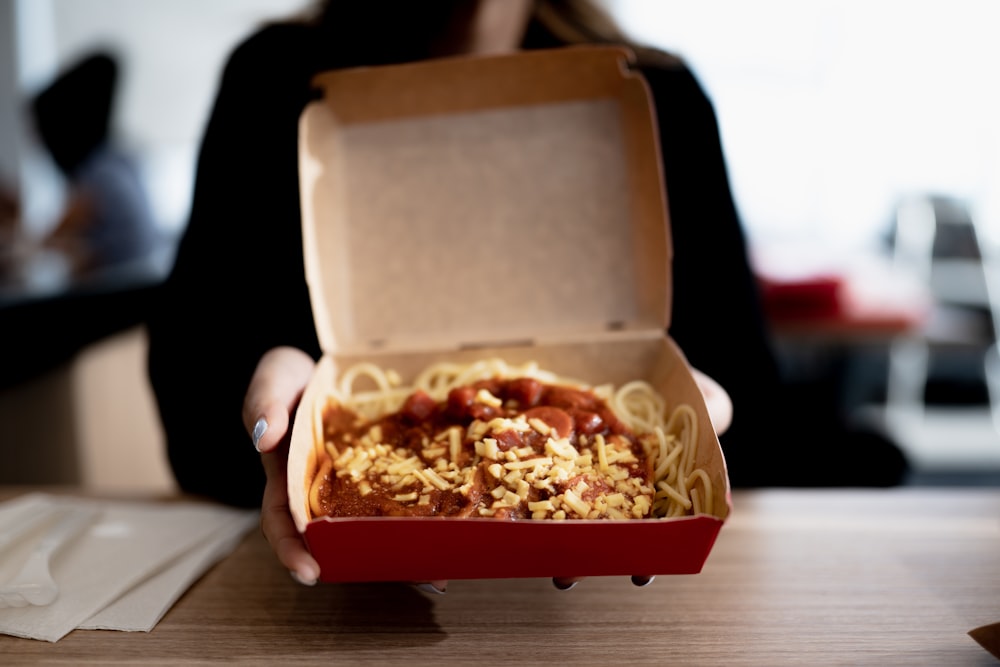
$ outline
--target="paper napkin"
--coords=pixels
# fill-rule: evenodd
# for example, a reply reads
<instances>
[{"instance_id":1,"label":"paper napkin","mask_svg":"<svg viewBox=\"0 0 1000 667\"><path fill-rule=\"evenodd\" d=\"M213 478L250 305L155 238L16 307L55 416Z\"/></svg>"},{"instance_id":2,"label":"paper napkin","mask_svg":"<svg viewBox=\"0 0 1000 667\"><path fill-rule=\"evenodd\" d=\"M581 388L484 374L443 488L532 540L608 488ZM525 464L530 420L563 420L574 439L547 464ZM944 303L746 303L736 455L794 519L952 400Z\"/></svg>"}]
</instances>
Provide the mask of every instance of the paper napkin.
<instances>
[{"instance_id":1,"label":"paper napkin","mask_svg":"<svg viewBox=\"0 0 1000 667\"><path fill-rule=\"evenodd\" d=\"M20 532L20 536L5 545L0 538L0 586L15 575L31 549L64 508L88 506L100 511L90 527L58 552L52 560L52 573L61 590L51 605L0 609L0 633L55 642L76 628L149 631L185 590L213 564L230 552L257 519L259 513L203 503L163 503L91 500L57 495L31 494L0 504L0 535Z\"/></svg>"},{"instance_id":2,"label":"paper napkin","mask_svg":"<svg viewBox=\"0 0 1000 667\"><path fill-rule=\"evenodd\" d=\"M189 586L213 565L230 553L239 542L250 527L256 525L258 518L256 512L248 515L236 518L217 535L178 558L163 570L137 585L115 601L80 624L79 629L94 629L149 632Z\"/></svg>"}]
</instances>

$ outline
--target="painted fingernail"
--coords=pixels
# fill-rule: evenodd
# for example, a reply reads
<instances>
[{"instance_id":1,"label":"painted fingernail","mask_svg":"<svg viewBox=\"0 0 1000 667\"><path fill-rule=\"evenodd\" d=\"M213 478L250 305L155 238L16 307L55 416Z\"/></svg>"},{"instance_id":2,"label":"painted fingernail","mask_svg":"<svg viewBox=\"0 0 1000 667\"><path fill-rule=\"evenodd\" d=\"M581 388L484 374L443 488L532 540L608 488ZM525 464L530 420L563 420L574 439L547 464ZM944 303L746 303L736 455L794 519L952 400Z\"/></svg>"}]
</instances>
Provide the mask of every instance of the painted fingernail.
<instances>
[{"instance_id":1,"label":"painted fingernail","mask_svg":"<svg viewBox=\"0 0 1000 667\"><path fill-rule=\"evenodd\" d=\"M259 444L260 440L266 431L268 427L267 421L264 417L260 417L256 422L253 429L252 438L255 449L260 453L260 448Z\"/></svg>"},{"instance_id":2,"label":"painted fingernail","mask_svg":"<svg viewBox=\"0 0 1000 667\"><path fill-rule=\"evenodd\" d=\"M566 591L570 590L576 586L578 582L576 581L566 583L553 579L553 584L557 589L562 591Z\"/></svg>"},{"instance_id":3,"label":"painted fingernail","mask_svg":"<svg viewBox=\"0 0 1000 667\"><path fill-rule=\"evenodd\" d=\"M633 584L638 587L643 587L647 586L653 582L656 576L632 576L631 580Z\"/></svg>"},{"instance_id":4,"label":"painted fingernail","mask_svg":"<svg viewBox=\"0 0 1000 667\"><path fill-rule=\"evenodd\" d=\"M419 584L415 584L415 588L427 594L434 595L442 595L446 594L446 589L439 588L430 583L423 583Z\"/></svg>"},{"instance_id":5,"label":"painted fingernail","mask_svg":"<svg viewBox=\"0 0 1000 667\"><path fill-rule=\"evenodd\" d=\"M289 572L293 579L299 583L306 586L314 586L317 582L317 578L313 577L309 577L294 570Z\"/></svg>"}]
</instances>

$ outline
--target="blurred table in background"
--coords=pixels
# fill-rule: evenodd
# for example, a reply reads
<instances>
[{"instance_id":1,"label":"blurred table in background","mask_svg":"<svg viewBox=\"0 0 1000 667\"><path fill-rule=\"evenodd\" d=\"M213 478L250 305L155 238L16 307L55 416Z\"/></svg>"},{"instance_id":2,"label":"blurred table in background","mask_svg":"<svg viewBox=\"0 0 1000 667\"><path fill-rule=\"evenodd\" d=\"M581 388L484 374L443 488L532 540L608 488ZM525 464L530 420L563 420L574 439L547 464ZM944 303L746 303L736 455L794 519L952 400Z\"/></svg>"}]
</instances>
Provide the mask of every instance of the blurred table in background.
<instances>
[{"instance_id":1,"label":"blurred table in background","mask_svg":"<svg viewBox=\"0 0 1000 667\"><path fill-rule=\"evenodd\" d=\"M845 414L870 401L884 399L888 353L891 345L901 337L920 331L927 324L933 306L929 291L918 278L893 265L891 257L871 251L836 250L809 243L759 245L753 248L752 261L757 276L763 307L778 356L788 381L816 394L818 400L831 402L835 409Z\"/></svg>"},{"instance_id":2,"label":"blurred table in background","mask_svg":"<svg viewBox=\"0 0 1000 667\"><path fill-rule=\"evenodd\" d=\"M64 261L57 252L35 248L21 240L3 244L3 253L0 257L0 347L0 391L36 377L64 363L89 344L144 322L152 297L169 272L173 260L174 248L172 243L166 244L151 255L142 259L108 267L79 278L71 277Z\"/></svg>"},{"instance_id":3,"label":"blurred table in background","mask_svg":"<svg viewBox=\"0 0 1000 667\"><path fill-rule=\"evenodd\" d=\"M940 302L937 289L916 274L894 264L892 256L867 253L846 255L807 244L757 249L755 258L763 303L783 372L799 394L831 407L854 424L886 434L905 450L912 466L914 481L949 479L951 484L984 484L1000 475L1000 435L987 381L984 362L992 337L988 314L954 308ZM949 272L943 276L965 282L949 286L956 292L975 294L976 280ZM938 345L935 357L929 354L931 344Z\"/></svg>"},{"instance_id":4,"label":"blurred table in background","mask_svg":"<svg viewBox=\"0 0 1000 667\"><path fill-rule=\"evenodd\" d=\"M933 305L929 291L917 277L895 266L888 255L858 252L843 255L815 246L791 245L755 249L754 268L758 278L764 310L774 334L781 339L850 344L874 341L883 342L919 329L927 323Z\"/></svg>"},{"instance_id":5,"label":"blurred table in background","mask_svg":"<svg viewBox=\"0 0 1000 667\"><path fill-rule=\"evenodd\" d=\"M0 421L6 425L0 449L5 464L0 467L0 483L80 484L86 481L87 455L81 447L88 419L93 422L93 415L81 414L82 401L93 400L81 393L93 390L75 365L82 353L121 334L140 330L155 296L172 263L173 247L166 247L146 260L117 266L74 281L56 253L39 251L8 234L0 245ZM117 376L108 379L108 386L98 387L95 396L117 397L138 383L132 376L144 371L130 369L126 381ZM130 415L113 415L108 427L128 422ZM120 409L136 412L132 403L122 404Z\"/></svg>"}]
</instances>

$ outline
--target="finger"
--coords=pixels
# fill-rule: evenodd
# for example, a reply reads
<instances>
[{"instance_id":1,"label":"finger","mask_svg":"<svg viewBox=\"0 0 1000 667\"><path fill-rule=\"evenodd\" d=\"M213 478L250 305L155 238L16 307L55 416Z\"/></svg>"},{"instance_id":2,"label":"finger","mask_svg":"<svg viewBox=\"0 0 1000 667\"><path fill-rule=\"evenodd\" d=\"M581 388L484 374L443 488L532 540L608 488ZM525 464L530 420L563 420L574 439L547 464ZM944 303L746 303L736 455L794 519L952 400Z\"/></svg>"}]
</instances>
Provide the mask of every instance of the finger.
<instances>
[{"instance_id":1,"label":"finger","mask_svg":"<svg viewBox=\"0 0 1000 667\"><path fill-rule=\"evenodd\" d=\"M718 435L723 434L731 426L733 415L733 404L727 391L711 377L696 369L691 369L697 385L703 396L713 427Z\"/></svg>"},{"instance_id":2,"label":"finger","mask_svg":"<svg viewBox=\"0 0 1000 667\"><path fill-rule=\"evenodd\" d=\"M261 520L261 530L280 562L302 583L309 585L316 583L320 574L319 565L308 551L302 538L291 517L288 501L284 458L279 451L261 455L267 477L262 503Z\"/></svg>"},{"instance_id":3,"label":"finger","mask_svg":"<svg viewBox=\"0 0 1000 667\"><path fill-rule=\"evenodd\" d=\"M258 451L268 452L274 449L288 431L291 417L314 368L314 363L311 357L303 351L289 347L279 347L268 351L260 360L251 379L244 401L242 415L244 425Z\"/></svg>"},{"instance_id":4,"label":"finger","mask_svg":"<svg viewBox=\"0 0 1000 667\"><path fill-rule=\"evenodd\" d=\"M565 591L569 590L576 586L579 582L584 580L586 577L554 577L552 580L553 584L557 589Z\"/></svg>"},{"instance_id":5,"label":"finger","mask_svg":"<svg viewBox=\"0 0 1000 667\"><path fill-rule=\"evenodd\" d=\"M419 582L414 582L414 587L423 592L432 595L444 595L446 592L448 581L446 580L433 580L435 581Z\"/></svg>"}]
</instances>

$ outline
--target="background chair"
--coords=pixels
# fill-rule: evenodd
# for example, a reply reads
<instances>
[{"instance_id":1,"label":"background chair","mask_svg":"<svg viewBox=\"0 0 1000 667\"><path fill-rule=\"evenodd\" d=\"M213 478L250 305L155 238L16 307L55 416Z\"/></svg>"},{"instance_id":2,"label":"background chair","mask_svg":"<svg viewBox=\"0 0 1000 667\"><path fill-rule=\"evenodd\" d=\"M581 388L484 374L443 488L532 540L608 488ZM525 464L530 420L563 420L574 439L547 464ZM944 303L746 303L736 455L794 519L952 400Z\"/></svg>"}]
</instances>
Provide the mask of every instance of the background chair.
<instances>
[{"instance_id":1,"label":"background chair","mask_svg":"<svg viewBox=\"0 0 1000 667\"><path fill-rule=\"evenodd\" d=\"M899 203L891 236L891 250L894 264L925 282L933 303L927 325L893 341L889 348L885 415L887 427L914 450L917 458L931 464L948 453L950 465L977 465L973 454L967 459L953 456L958 445L979 453L1000 466L1000 357L997 346L997 333L1000 329L1000 273L965 203L956 197L924 195L909 198Z\"/></svg>"}]
</instances>

